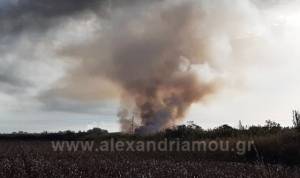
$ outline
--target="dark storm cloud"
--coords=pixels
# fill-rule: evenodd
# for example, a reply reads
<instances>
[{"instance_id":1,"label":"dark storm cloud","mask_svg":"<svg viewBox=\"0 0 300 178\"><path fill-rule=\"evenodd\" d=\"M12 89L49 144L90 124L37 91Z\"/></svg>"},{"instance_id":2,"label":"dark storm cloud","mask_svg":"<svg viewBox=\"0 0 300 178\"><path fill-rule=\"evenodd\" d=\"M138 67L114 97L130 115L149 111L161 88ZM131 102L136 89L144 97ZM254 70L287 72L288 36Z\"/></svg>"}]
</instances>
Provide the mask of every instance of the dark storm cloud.
<instances>
[{"instance_id":1,"label":"dark storm cloud","mask_svg":"<svg viewBox=\"0 0 300 178\"><path fill-rule=\"evenodd\" d=\"M105 16L107 12L107 7L112 6L122 6L129 3L134 4L142 3L145 4L145 1L133 0L116 0L112 1L108 0L12 0L8 0L1 4L0 5L0 34L2 37L9 34L15 34L21 32L25 30L34 30L32 31L41 30L46 30L64 21L64 17L73 17L82 13L86 11L94 12L101 16Z\"/></svg>"},{"instance_id":2,"label":"dark storm cloud","mask_svg":"<svg viewBox=\"0 0 300 178\"><path fill-rule=\"evenodd\" d=\"M58 0L60 1L52 0L5 0L0 2L0 92L13 94L18 93L25 93L26 89L34 85L26 73L21 73L25 71L29 71L28 67L35 65L37 60L41 63L46 60L41 58L41 56L36 56L37 48L40 42L47 43L47 36L46 31L55 27L63 22L65 22L67 17L73 17L87 11L94 11L98 8L100 3L105 1L93 0Z\"/></svg>"},{"instance_id":3,"label":"dark storm cloud","mask_svg":"<svg viewBox=\"0 0 300 178\"><path fill-rule=\"evenodd\" d=\"M61 18L75 15L87 10L93 11L97 9L99 4L104 1L98 0L58 0L60 1L52 0L22 0L20 1L13 1L6 3L1 6L0 13L0 32L2 37L9 34L13 34L21 32L25 30L45 30L52 26L57 24Z\"/></svg>"}]
</instances>

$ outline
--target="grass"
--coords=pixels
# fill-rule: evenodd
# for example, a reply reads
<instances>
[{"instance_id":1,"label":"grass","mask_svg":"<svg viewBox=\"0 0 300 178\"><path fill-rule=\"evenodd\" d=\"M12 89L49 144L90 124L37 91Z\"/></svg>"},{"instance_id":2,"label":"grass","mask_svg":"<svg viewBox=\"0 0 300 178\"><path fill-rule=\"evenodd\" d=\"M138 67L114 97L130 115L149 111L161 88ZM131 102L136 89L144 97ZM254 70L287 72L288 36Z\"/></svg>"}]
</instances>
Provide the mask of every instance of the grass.
<instances>
[{"instance_id":1,"label":"grass","mask_svg":"<svg viewBox=\"0 0 300 178\"><path fill-rule=\"evenodd\" d=\"M105 152L101 153L89 152L53 152L49 142L42 142L38 141L30 142L19 142L15 141L11 142L6 141L1 143L0 154L0 178L54 178L52 177L64 178L85 177L83 178L102 177L184 177L222 177L226 178L245 177L254 177L258 178L263 177L277 178L296 177L300 177L300 169L296 167L286 167L279 165L239 163L219 161L214 161L204 160L193 153L179 152L175 153L145 152L140 153L130 152Z\"/></svg>"}]
</instances>

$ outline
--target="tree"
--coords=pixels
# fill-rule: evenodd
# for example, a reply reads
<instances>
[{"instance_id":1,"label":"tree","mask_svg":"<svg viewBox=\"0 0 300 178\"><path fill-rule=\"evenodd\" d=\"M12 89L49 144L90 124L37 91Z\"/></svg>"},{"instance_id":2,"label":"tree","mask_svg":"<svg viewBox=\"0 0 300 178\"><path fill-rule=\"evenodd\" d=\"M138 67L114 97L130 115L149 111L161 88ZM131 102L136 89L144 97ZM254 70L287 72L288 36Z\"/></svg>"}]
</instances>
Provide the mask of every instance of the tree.
<instances>
[{"instance_id":1,"label":"tree","mask_svg":"<svg viewBox=\"0 0 300 178\"><path fill-rule=\"evenodd\" d=\"M100 128L94 128L89 130L88 129L87 134L99 135L103 135L108 134L108 131L106 130L104 130Z\"/></svg>"},{"instance_id":2,"label":"tree","mask_svg":"<svg viewBox=\"0 0 300 178\"><path fill-rule=\"evenodd\" d=\"M269 128L277 128L281 127L280 124L270 120L266 120L265 123L266 121L266 127Z\"/></svg>"},{"instance_id":3,"label":"tree","mask_svg":"<svg viewBox=\"0 0 300 178\"><path fill-rule=\"evenodd\" d=\"M232 127L226 124L223 125L219 127L214 129L214 131L217 135L217 136L221 137L225 137L234 136L235 133L236 135L236 129L235 129Z\"/></svg>"},{"instance_id":4,"label":"tree","mask_svg":"<svg viewBox=\"0 0 300 178\"><path fill-rule=\"evenodd\" d=\"M239 120L239 127L238 125L239 130L245 130L245 128L242 124L241 120Z\"/></svg>"},{"instance_id":5,"label":"tree","mask_svg":"<svg viewBox=\"0 0 300 178\"><path fill-rule=\"evenodd\" d=\"M280 131L282 129L280 124L270 120L266 120L266 122L265 120L266 124L264 128L270 133L276 133Z\"/></svg>"},{"instance_id":6,"label":"tree","mask_svg":"<svg viewBox=\"0 0 300 178\"><path fill-rule=\"evenodd\" d=\"M299 131L300 131L300 115L299 111L294 110L293 113L293 124L295 128Z\"/></svg>"}]
</instances>

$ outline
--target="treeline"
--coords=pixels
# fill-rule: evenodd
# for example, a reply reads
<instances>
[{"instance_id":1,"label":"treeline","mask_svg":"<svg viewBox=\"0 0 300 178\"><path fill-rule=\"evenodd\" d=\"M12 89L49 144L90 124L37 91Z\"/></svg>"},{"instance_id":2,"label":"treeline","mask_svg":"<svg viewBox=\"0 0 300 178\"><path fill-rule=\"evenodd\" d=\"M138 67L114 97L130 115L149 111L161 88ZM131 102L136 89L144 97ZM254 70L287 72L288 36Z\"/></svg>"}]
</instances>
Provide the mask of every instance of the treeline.
<instances>
[{"instance_id":1,"label":"treeline","mask_svg":"<svg viewBox=\"0 0 300 178\"><path fill-rule=\"evenodd\" d=\"M286 164L293 165L300 165L300 116L299 112L293 111L293 127L281 127L278 123L268 120L267 120L263 126L256 126L244 127L241 123L239 128L234 128L228 125L223 125L213 129L205 130L198 126L184 126L186 125L179 126L174 129L168 129L154 137L168 138L170 139L179 138L185 140L229 140L232 145L242 140L255 141L251 151L247 151L245 155L237 157L232 154L217 153L207 154L207 157L219 160L236 161L248 161L262 163Z\"/></svg>"},{"instance_id":2,"label":"treeline","mask_svg":"<svg viewBox=\"0 0 300 178\"><path fill-rule=\"evenodd\" d=\"M239 128L234 128L226 124L216 128L212 129L205 130L200 127L182 125L178 126L174 129L168 129L164 132L160 134L164 136L164 137L173 138L180 138L191 139L195 138L200 139L198 138L205 139L214 139L218 138L235 137L249 137L266 136L287 132L292 132L297 129L293 127L281 127L278 123L268 120L267 120L265 125L261 126L255 126L245 127L241 125L240 126Z\"/></svg>"},{"instance_id":3,"label":"treeline","mask_svg":"<svg viewBox=\"0 0 300 178\"><path fill-rule=\"evenodd\" d=\"M62 131L54 133L46 132L40 133L36 133L16 132L8 134L0 134L0 139L16 139L25 140L29 139L54 140L65 140L88 139L107 139L111 138L130 139L160 139L167 138L171 139L175 138L186 139L207 139L230 138L241 138L262 137L266 137L274 135L283 134L296 134L298 131L300 134L300 115L298 111L293 111L293 127L283 127L279 124L271 120L267 120L263 126L243 126L241 122L239 124L239 128L234 128L226 124L212 129L203 129L199 126L194 124L186 125L181 125L171 128L165 130L159 133L152 135L144 136L133 134L114 133L110 133L106 130L99 128L94 128L86 131L82 131L76 132L68 130L69 131Z\"/></svg>"},{"instance_id":4,"label":"treeline","mask_svg":"<svg viewBox=\"0 0 300 178\"><path fill-rule=\"evenodd\" d=\"M104 135L108 135L109 133L108 131L100 128L94 128L89 130L76 132L68 130L66 131L55 132L51 133L50 132L36 133L29 133L21 131L19 132L15 132L8 134L0 134L0 139L3 140L68 140L87 139L92 139L100 137Z\"/></svg>"},{"instance_id":5,"label":"treeline","mask_svg":"<svg viewBox=\"0 0 300 178\"><path fill-rule=\"evenodd\" d=\"M160 134L165 137L172 138L177 138L194 139L192 138L212 139L228 137L255 137L268 136L282 134L286 134L298 132L300 133L300 113L297 111L293 111L293 127L282 127L280 124L270 120L265 120L265 125L261 126L250 126L250 127L242 125L240 120L238 128L234 128L226 124L216 128L212 129L205 130L198 126L193 124L189 125L184 125L178 126L174 129L168 129Z\"/></svg>"},{"instance_id":6,"label":"treeline","mask_svg":"<svg viewBox=\"0 0 300 178\"><path fill-rule=\"evenodd\" d=\"M279 134L290 133L300 131L297 127L281 127L278 123L268 120L267 120L265 125L261 126L257 126L243 127L241 124L239 128L234 128L226 124L212 129L203 130L200 126L192 125L181 125L171 128L165 130L156 134L147 136L131 134L115 133L110 133L106 130L99 128L95 128L85 131L81 131L77 132L69 130L65 131L53 132L31 133L20 131L7 134L0 134L0 139L9 139L32 140L40 139L43 140L65 140L88 139L105 139L112 138L135 139L161 139L165 138L172 139L178 138L183 139L209 139L247 137L252 137L269 136Z\"/></svg>"}]
</instances>

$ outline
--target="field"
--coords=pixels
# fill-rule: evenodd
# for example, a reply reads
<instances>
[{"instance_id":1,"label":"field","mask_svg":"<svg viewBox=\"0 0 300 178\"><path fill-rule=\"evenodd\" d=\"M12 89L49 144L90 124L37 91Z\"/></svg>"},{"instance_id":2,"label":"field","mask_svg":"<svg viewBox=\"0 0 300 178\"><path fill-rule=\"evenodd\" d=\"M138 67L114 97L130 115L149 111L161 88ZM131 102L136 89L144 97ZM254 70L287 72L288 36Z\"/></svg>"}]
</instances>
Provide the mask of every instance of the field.
<instances>
[{"instance_id":1,"label":"field","mask_svg":"<svg viewBox=\"0 0 300 178\"><path fill-rule=\"evenodd\" d=\"M289 167L278 165L272 165L260 163L241 163L207 160L202 159L193 153L180 152L172 153L148 152L103 152L99 153L93 152L54 152L49 141L29 141L25 142L13 141L1 141L0 154L0 178L52 178L56 177L61 178L73 178L80 177L84 178L95 177L143 177L147 178L156 177L220 177L224 178L249 177L268 177L273 178L300 177L300 171L299 167Z\"/></svg>"}]
</instances>

